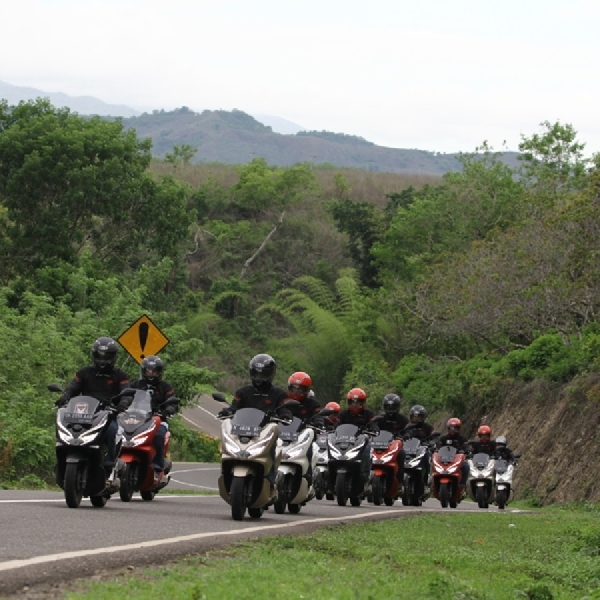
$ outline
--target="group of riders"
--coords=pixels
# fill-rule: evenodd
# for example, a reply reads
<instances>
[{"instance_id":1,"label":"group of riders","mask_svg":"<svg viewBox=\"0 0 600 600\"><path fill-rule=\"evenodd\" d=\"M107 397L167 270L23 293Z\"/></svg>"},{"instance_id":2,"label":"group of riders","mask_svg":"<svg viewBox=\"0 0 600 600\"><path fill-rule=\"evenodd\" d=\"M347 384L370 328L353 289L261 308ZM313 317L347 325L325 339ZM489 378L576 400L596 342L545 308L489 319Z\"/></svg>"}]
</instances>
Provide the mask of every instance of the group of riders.
<instances>
[{"instance_id":1,"label":"group of riders","mask_svg":"<svg viewBox=\"0 0 600 600\"><path fill-rule=\"evenodd\" d=\"M469 441L460 433L462 422L456 417L448 419L446 433L439 435L426 420L428 412L422 405L413 405L407 417L400 412L401 398L395 393L385 394L381 406L382 412L378 415L367 407L367 394L363 389L356 387L347 392L345 409L337 402L329 402L322 408L312 389L312 379L308 373L299 371L289 376L286 390L273 384L277 366L272 356L261 352L249 361L250 384L241 387L235 391L232 402L218 414L220 418L229 416L241 408L256 408L268 413L277 409L279 416L284 419L297 418L323 430L332 431L340 424L352 424L373 435L383 430L391 432L396 437L405 439L415 437L432 447L451 446L468 456L481 452L510 461L515 457L503 435L493 440L491 426L483 425L477 430L477 439ZM116 413L125 412L131 403L131 396L117 397L125 388L132 388L150 391L152 399L152 410L161 416L161 424L154 438L155 457L152 464L155 474L155 483L159 483L164 475L164 445L168 427L167 419L178 412L179 400L170 384L163 380L164 361L156 356L145 357L141 364L139 379L132 382L128 374L115 365L118 353L118 343L110 337L100 337L94 341L91 350L92 364L79 370L56 402L57 407L65 406L72 397L82 394L92 396L106 405L116 402L113 406ZM114 419L106 430L105 437L107 448L104 464L108 480L117 459L117 423ZM362 475L366 486L371 470L371 451L368 443L362 454ZM397 476L401 487L404 476L404 451L400 450L398 461L399 468ZM469 473L468 461L463 461L461 487L465 490ZM276 481L275 460L267 478L273 487ZM423 464L425 477L429 474L429 454ZM310 486L312 474L309 470L307 477Z\"/></svg>"}]
</instances>

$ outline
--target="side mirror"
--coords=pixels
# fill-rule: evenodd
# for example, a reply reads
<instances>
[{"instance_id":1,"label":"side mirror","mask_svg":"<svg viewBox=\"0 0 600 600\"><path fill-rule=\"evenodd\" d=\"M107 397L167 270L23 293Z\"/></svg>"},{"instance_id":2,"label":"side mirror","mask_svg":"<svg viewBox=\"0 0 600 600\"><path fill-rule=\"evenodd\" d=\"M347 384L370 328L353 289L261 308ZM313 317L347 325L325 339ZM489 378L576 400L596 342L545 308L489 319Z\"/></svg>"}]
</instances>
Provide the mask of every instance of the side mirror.
<instances>
[{"instance_id":1,"label":"side mirror","mask_svg":"<svg viewBox=\"0 0 600 600\"><path fill-rule=\"evenodd\" d=\"M327 417L334 413L335 411L331 409L323 409L316 413L320 416Z\"/></svg>"},{"instance_id":2,"label":"side mirror","mask_svg":"<svg viewBox=\"0 0 600 600\"><path fill-rule=\"evenodd\" d=\"M126 397L135 395L135 394L138 390L134 388L124 388L119 394L120 397Z\"/></svg>"},{"instance_id":3,"label":"side mirror","mask_svg":"<svg viewBox=\"0 0 600 600\"><path fill-rule=\"evenodd\" d=\"M519 453L515 454L514 453L514 458L517 459L521 458L521 454Z\"/></svg>"},{"instance_id":4,"label":"side mirror","mask_svg":"<svg viewBox=\"0 0 600 600\"><path fill-rule=\"evenodd\" d=\"M291 399L288 399L279 406L281 407L290 408L294 408L300 406L301 403L299 401Z\"/></svg>"},{"instance_id":5,"label":"side mirror","mask_svg":"<svg viewBox=\"0 0 600 600\"><path fill-rule=\"evenodd\" d=\"M53 383L54 384L49 384L47 385L47 389L52 392L62 393L63 391L59 384Z\"/></svg>"},{"instance_id":6,"label":"side mirror","mask_svg":"<svg viewBox=\"0 0 600 600\"><path fill-rule=\"evenodd\" d=\"M211 394L213 399L219 402L228 403L224 394L220 392L214 392Z\"/></svg>"}]
</instances>

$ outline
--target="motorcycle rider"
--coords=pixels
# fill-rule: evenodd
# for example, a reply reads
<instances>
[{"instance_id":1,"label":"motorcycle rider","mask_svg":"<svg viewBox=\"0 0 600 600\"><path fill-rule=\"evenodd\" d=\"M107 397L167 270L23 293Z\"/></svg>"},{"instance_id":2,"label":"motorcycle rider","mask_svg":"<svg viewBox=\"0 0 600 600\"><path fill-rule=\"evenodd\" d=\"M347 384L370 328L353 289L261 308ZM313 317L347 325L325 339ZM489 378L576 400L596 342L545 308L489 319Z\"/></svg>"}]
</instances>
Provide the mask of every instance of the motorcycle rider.
<instances>
[{"instance_id":1,"label":"motorcycle rider","mask_svg":"<svg viewBox=\"0 0 600 600\"><path fill-rule=\"evenodd\" d=\"M118 343L110 337L103 336L96 339L93 343L91 349L91 356L93 364L79 369L72 380L55 403L58 408L65 406L73 396L84 395L93 397L100 401L105 406L109 404L112 398L129 386L129 375L123 370L115 366L116 359L118 354ZM107 477L107 486L111 485L110 477L117 459L116 438L118 430L118 425L115 419L110 420L104 435L104 440L107 446L107 450L104 460L104 466ZM124 412L132 402L132 397L122 397L115 408L119 412Z\"/></svg>"},{"instance_id":2,"label":"motorcycle rider","mask_svg":"<svg viewBox=\"0 0 600 600\"><path fill-rule=\"evenodd\" d=\"M366 408L367 395L363 389L357 387L351 389L347 395L347 400L348 408L341 410L339 414L339 424L352 424L364 431L369 431L373 433L378 433L379 429L377 424L371 423L375 416L374 412ZM372 463L371 456L371 445L368 440L364 447L361 458L363 483L365 486L370 477Z\"/></svg>"},{"instance_id":3,"label":"motorcycle rider","mask_svg":"<svg viewBox=\"0 0 600 600\"><path fill-rule=\"evenodd\" d=\"M161 423L155 434L153 441L154 448L156 453L152 464L155 484L161 481L164 474L164 454L165 440L168 429L167 419L176 414L180 400L175 394L173 387L169 382L163 380L164 366L163 360L157 356L151 355L143 359L140 369L141 378L132 384L132 388L149 391L151 395L151 407L154 414L161 414Z\"/></svg>"},{"instance_id":4,"label":"motorcycle rider","mask_svg":"<svg viewBox=\"0 0 600 600\"><path fill-rule=\"evenodd\" d=\"M230 406L223 409L218 413L218 417L227 417L242 408L255 408L267 412L272 412L288 399L288 395L286 391L272 384L276 371L276 362L270 354L261 353L254 356L250 361L248 366L251 384L238 388L234 394L234 398ZM276 477L275 462L275 444L272 448L272 466L267 478L271 486L271 495L274 495ZM289 409L285 408L278 411L279 416L284 419L291 419L292 415Z\"/></svg>"},{"instance_id":5,"label":"motorcycle rider","mask_svg":"<svg viewBox=\"0 0 600 600\"><path fill-rule=\"evenodd\" d=\"M309 422L318 427L324 428L324 419L318 415L321 409L320 405L316 399L312 389L312 378L305 372L299 371L292 374L288 379L288 398L298 401L298 405L289 409L293 416L302 420L305 425ZM312 467L313 447L311 443L308 449L306 455L308 462L308 468L306 477L309 487L312 483Z\"/></svg>"},{"instance_id":6,"label":"motorcycle rider","mask_svg":"<svg viewBox=\"0 0 600 600\"><path fill-rule=\"evenodd\" d=\"M442 446L452 446L456 448L458 452L466 454L468 450L468 442L467 438L461 435L460 431L462 424L458 418L450 418L447 422L447 433L440 436L438 439L436 444L438 449ZM462 496L466 496L466 489L469 472L469 466L467 461L465 460L462 465L461 470L461 480L460 484Z\"/></svg>"},{"instance_id":7,"label":"motorcycle rider","mask_svg":"<svg viewBox=\"0 0 600 600\"><path fill-rule=\"evenodd\" d=\"M468 444L470 454L485 453L491 456L495 456L496 449L496 445L495 441L491 439L492 430L490 426L486 425L481 425L477 431L478 439L469 441Z\"/></svg>"},{"instance_id":8,"label":"motorcycle rider","mask_svg":"<svg viewBox=\"0 0 600 600\"><path fill-rule=\"evenodd\" d=\"M433 426L426 422L427 410L421 405L413 405L409 412L409 424L404 428L403 433L405 436L418 438L422 444L428 442L435 432ZM423 469L423 479L425 485L429 479L431 455L429 448L424 456L422 465Z\"/></svg>"},{"instance_id":9,"label":"motorcycle rider","mask_svg":"<svg viewBox=\"0 0 600 600\"><path fill-rule=\"evenodd\" d=\"M389 431L397 437L401 437L401 433L405 428L408 423L408 418L400 413L401 399L396 393L389 393L382 399L382 407L383 413L373 418L372 423L376 424L380 430ZM404 449L401 449L398 456L398 470L397 477L401 490L404 480L404 466L406 455Z\"/></svg>"},{"instance_id":10,"label":"motorcycle rider","mask_svg":"<svg viewBox=\"0 0 600 600\"><path fill-rule=\"evenodd\" d=\"M500 459L504 459L510 463L516 464L516 460L515 456L513 452L507 445L507 438L504 436L498 436L495 440L496 450L495 457Z\"/></svg>"},{"instance_id":11,"label":"motorcycle rider","mask_svg":"<svg viewBox=\"0 0 600 600\"><path fill-rule=\"evenodd\" d=\"M332 431L338 426L339 422L339 414L341 410L340 404L336 402L330 402L325 405L324 410L333 411L324 419L324 428L328 431Z\"/></svg>"}]
</instances>

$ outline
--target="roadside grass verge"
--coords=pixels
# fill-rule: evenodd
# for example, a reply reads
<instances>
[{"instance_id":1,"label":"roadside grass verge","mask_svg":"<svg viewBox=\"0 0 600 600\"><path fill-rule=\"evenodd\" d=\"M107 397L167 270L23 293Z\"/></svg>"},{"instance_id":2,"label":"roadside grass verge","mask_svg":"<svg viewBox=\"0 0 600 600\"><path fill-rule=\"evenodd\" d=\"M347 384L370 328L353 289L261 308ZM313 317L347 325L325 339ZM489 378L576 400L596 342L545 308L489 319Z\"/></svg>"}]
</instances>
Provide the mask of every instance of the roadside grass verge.
<instances>
[{"instance_id":1,"label":"roadside grass verge","mask_svg":"<svg viewBox=\"0 0 600 600\"><path fill-rule=\"evenodd\" d=\"M523 598L535 600L600 598L600 533L598 508L567 507L529 512L479 512L471 514L451 512L418 515L385 522L332 526L307 535L274 537L241 543L224 550L187 558L164 566L136 571L122 571L101 582L78 581L66 598L100 600L122 597L133 599L249 599L266 598L343 600L397 598L415 600L447 599L496 600Z\"/></svg>"}]
</instances>

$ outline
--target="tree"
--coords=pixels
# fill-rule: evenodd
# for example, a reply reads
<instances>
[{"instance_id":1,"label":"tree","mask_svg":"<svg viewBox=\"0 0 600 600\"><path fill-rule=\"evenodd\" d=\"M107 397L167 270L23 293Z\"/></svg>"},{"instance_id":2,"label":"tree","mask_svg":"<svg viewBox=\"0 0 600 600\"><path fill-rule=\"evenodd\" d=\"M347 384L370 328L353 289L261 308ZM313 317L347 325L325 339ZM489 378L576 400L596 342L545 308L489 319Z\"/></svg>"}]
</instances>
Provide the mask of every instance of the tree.
<instances>
[{"instance_id":1,"label":"tree","mask_svg":"<svg viewBox=\"0 0 600 600\"><path fill-rule=\"evenodd\" d=\"M4 101L0 103L0 200L5 209L6 232L0 240L5 257L0 275L6 281L17 274L30 274L38 267L57 260L73 263L77 255L86 247L92 248L95 255L105 263L121 270L147 260L149 254L172 255L180 239L186 235L190 219L186 207L186 188L172 179L155 180L149 172L151 142L138 140L133 130L125 131L120 121L112 122L95 117L83 118L65 109L56 109L46 100L38 99L11 107Z\"/></svg>"}]
</instances>

